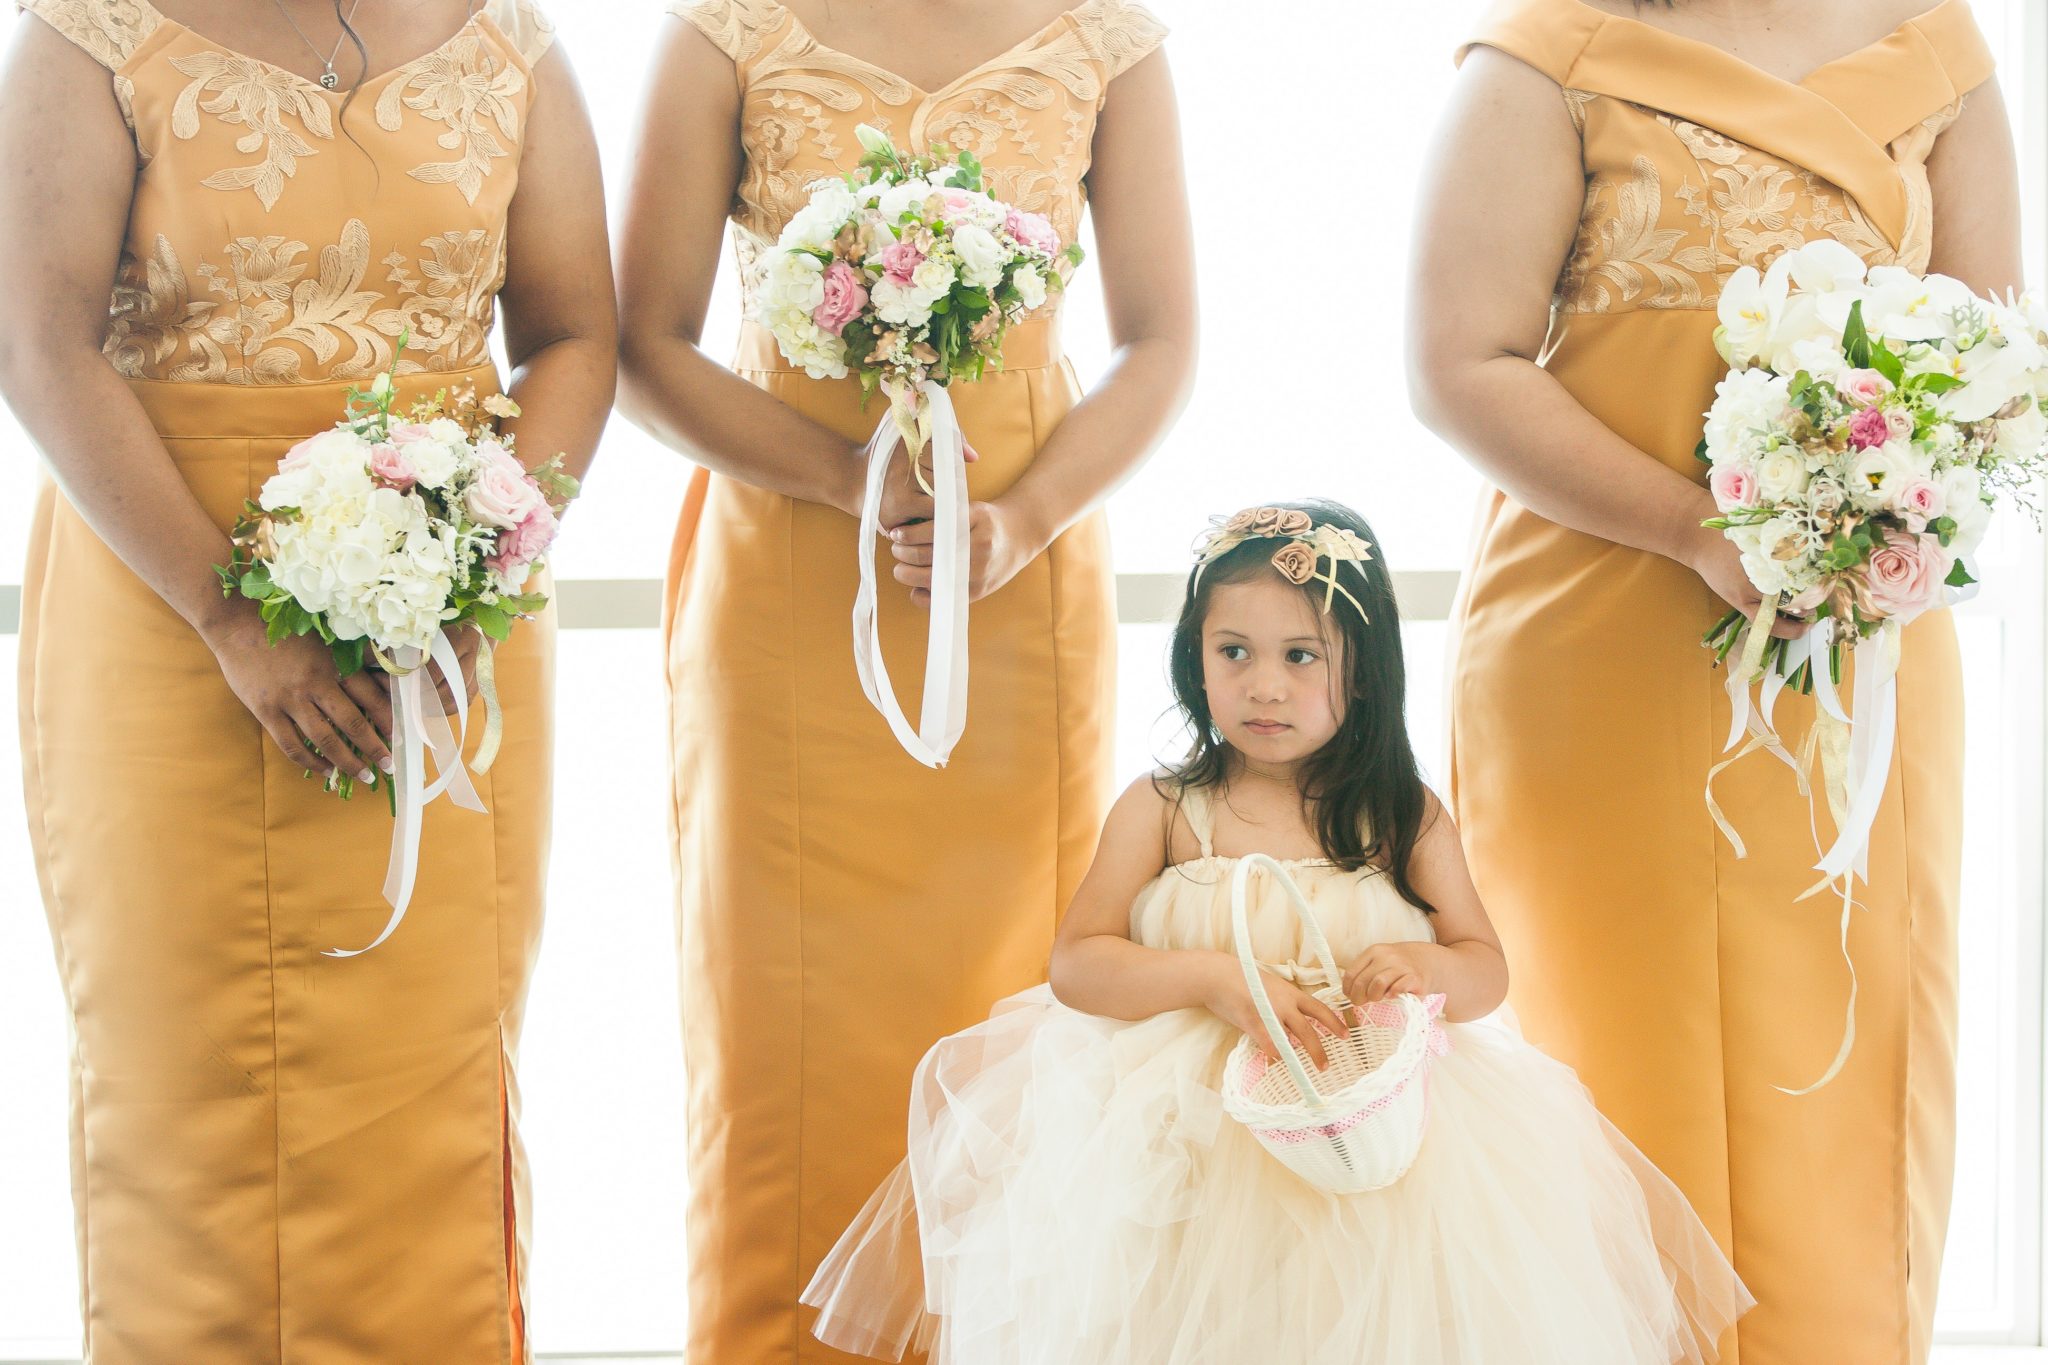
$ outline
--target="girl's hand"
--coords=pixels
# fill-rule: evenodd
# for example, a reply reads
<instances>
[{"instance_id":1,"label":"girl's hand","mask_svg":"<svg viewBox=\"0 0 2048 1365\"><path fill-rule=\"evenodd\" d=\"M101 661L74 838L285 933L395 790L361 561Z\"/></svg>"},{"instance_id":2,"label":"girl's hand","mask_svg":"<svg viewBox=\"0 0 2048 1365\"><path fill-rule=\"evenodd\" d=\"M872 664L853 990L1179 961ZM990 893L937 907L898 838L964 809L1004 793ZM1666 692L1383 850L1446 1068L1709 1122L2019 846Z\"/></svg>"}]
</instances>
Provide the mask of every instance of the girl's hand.
<instances>
[{"instance_id":1,"label":"girl's hand","mask_svg":"<svg viewBox=\"0 0 2048 1365\"><path fill-rule=\"evenodd\" d=\"M969 504L969 598L976 601L1000 589L1047 547L1020 525L1018 516L999 502L975 502ZM898 527L888 533L897 562L893 572L897 581L911 588L914 603L929 607L934 555L934 522L920 522Z\"/></svg>"},{"instance_id":2,"label":"girl's hand","mask_svg":"<svg viewBox=\"0 0 2048 1365\"><path fill-rule=\"evenodd\" d=\"M1368 1004L1403 994L1425 997L1442 991L1436 966L1442 950L1439 944L1422 942L1395 942L1380 944L1366 950L1346 970L1344 977L1345 994L1355 1004Z\"/></svg>"},{"instance_id":3,"label":"girl's hand","mask_svg":"<svg viewBox=\"0 0 2048 1365\"><path fill-rule=\"evenodd\" d=\"M1327 1067L1329 1061L1321 1042L1322 1035L1343 1036L1349 1028L1331 1007L1290 982L1262 969L1261 978L1288 1041L1303 1050L1318 1071ZM1204 1005L1215 1015L1248 1036L1270 1060L1278 1061L1281 1053L1261 1020L1239 963L1233 958L1220 958Z\"/></svg>"}]
</instances>

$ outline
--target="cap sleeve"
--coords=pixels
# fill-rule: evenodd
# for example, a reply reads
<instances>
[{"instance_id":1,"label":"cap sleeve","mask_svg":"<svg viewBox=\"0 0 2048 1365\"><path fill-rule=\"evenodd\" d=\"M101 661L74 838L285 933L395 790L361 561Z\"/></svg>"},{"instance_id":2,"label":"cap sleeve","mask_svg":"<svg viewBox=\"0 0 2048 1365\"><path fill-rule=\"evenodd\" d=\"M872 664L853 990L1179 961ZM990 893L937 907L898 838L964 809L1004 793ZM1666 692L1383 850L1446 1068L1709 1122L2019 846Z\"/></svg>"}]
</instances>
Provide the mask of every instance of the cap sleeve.
<instances>
[{"instance_id":1,"label":"cap sleeve","mask_svg":"<svg viewBox=\"0 0 2048 1365\"><path fill-rule=\"evenodd\" d=\"M1092 0L1074 13L1074 21L1092 57L1102 64L1105 81L1112 80L1156 50L1168 35L1168 27L1143 5L1131 0Z\"/></svg>"},{"instance_id":2,"label":"cap sleeve","mask_svg":"<svg viewBox=\"0 0 2048 1365\"><path fill-rule=\"evenodd\" d=\"M666 10L697 28L744 73L747 65L759 52L767 36L782 25L787 14L776 0L667 0Z\"/></svg>"},{"instance_id":3,"label":"cap sleeve","mask_svg":"<svg viewBox=\"0 0 2048 1365\"><path fill-rule=\"evenodd\" d=\"M1965 0L1948 0L1909 24L1928 45L1958 97L1965 95L1991 78L1995 68L1995 57Z\"/></svg>"},{"instance_id":4,"label":"cap sleeve","mask_svg":"<svg viewBox=\"0 0 2048 1365\"><path fill-rule=\"evenodd\" d=\"M142 0L17 0L17 8L43 20L110 70L119 71L157 28L163 16Z\"/></svg>"},{"instance_id":5,"label":"cap sleeve","mask_svg":"<svg viewBox=\"0 0 2048 1365\"><path fill-rule=\"evenodd\" d=\"M555 33L554 26L535 0L490 0L488 13L529 67L538 62L553 44Z\"/></svg>"},{"instance_id":6,"label":"cap sleeve","mask_svg":"<svg viewBox=\"0 0 2048 1365\"><path fill-rule=\"evenodd\" d=\"M1561 86L1571 86L1571 74L1606 17L1588 5L1547 0L1497 0L1470 38L1456 50L1455 61L1461 65L1474 47L1484 46L1497 49L1546 74Z\"/></svg>"}]
</instances>

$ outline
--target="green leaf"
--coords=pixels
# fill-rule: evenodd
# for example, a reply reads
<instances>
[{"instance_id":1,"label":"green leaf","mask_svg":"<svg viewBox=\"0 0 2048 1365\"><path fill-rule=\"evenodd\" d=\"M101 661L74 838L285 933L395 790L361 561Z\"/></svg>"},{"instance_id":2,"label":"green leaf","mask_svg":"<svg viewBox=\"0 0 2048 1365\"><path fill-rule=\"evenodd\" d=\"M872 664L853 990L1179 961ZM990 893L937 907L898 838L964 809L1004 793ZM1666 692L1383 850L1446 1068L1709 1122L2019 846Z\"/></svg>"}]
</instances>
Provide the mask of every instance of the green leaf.
<instances>
[{"instance_id":1,"label":"green leaf","mask_svg":"<svg viewBox=\"0 0 2048 1365\"><path fill-rule=\"evenodd\" d=\"M514 618L498 606L478 602L472 610L471 620L488 636L494 640L502 642L509 638Z\"/></svg>"},{"instance_id":2,"label":"green leaf","mask_svg":"<svg viewBox=\"0 0 2048 1365\"><path fill-rule=\"evenodd\" d=\"M1930 372L1913 376L1906 384L1906 388L1919 391L1931 395L1939 395L1963 386L1967 382L1958 376L1936 372Z\"/></svg>"},{"instance_id":3,"label":"green leaf","mask_svg":"<svg viewBox=\"0 0 2048 1365\"><path fill-rule=\"evenodd\" d=\"M360 637L349 641L333 641L330 646L340 677L345 679L363 671L366 640Z\"/></svg>"},{"instance_id":4,"label":"green leaf","mask_svg":"<svg viewBox=\"0 0 2048 1365\"><path fill-rule=\"evenodd\" d=\"M1944 581L1948 586L1957 587L1962 587L1977 581L1970 573L1962 560L1958 559L1954 562L1948 575Z\"/></svg>"},{"instance_id":5,"label":"green leaf","mask_svg":"<svg viewBox=\"0 0 2048 1365\"><path fill-rule=\"evenodd\" d=\"M1694 449L1695 460L1705 463L1712 464L1712 459L1708 452L1708 442L1703 436Z\"/></svg>"},{"instance_id":6,"label":"green leaf","mask_svg":"<svg viewBox=\"0 0 2048 1365\"><path fill-rule=\"evenodd\" d=\"M1901 385L1904 375L1904 364L1901 358L1880 342L1873 345L1871 353L1872 367L1895 386Z\"/></svg>"}]
</instances>

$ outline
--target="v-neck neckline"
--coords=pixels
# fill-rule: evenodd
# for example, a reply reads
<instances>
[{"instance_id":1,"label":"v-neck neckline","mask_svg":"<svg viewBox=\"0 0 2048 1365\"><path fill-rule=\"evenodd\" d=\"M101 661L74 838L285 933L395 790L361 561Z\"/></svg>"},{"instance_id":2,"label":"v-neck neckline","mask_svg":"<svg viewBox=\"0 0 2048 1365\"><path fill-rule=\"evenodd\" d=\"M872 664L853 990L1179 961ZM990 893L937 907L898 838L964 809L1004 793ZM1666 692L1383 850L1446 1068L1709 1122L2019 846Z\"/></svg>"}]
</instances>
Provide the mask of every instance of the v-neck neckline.
<instances>
[{"instance_id":1,"label":"v-neck neckline","mask_svg":"<svg viewBox=\"0 0 2048 1365\"><path fill-rule=\"evenodd\" d=\"M1964 4L1967 0L1942 0L1899 24L1880 37L1820 64L1796 80L1786 79L1717 44L1677 32L1631 16L1618 14L1583 0L1569 0L1572 4L1596 16L1603 23L1625 25L1676 45L1708 60L1730 63L1745 69L1755 77L1789 89L1815 93L1813 84L1836 70L1893 44L1909 30L1931 19L1941 11Z\"/></svg>"},{"instance_id":2,"label":"v-neck neckline","mask_svg":"<svg viewBox=\"0 0 2048 1365\"><path fill-rule=\"evenodd\" d=\"M1056 16L1041 28L937 87L927 89L898 72L826 42L813 31L796 11L783 4L776 5L787 15L792 28L817 48L895 82L900 82L919 103L927 103L956 89L971 79L1036 48L1085 9L1097 4L1100 0L1082 0Z\"/></svg>"},{"instance_id":3,"label":"v-neck neckline","mask_svg":"<svg viewBox=\"0 0 2048 1365\"><path fill-rule=\"evenodd\" d=\"M487 4L477 6L458 29L436 46L401 64L362 80L352 89L330 89L290 68L261 58L211 38L158 9L148 0L136 1L154 14L159 23L209 48L289 79L296 85L326 100L344 100L364 93L447 53L465 37L489 20Z\"/></svg>"}]
</instances>

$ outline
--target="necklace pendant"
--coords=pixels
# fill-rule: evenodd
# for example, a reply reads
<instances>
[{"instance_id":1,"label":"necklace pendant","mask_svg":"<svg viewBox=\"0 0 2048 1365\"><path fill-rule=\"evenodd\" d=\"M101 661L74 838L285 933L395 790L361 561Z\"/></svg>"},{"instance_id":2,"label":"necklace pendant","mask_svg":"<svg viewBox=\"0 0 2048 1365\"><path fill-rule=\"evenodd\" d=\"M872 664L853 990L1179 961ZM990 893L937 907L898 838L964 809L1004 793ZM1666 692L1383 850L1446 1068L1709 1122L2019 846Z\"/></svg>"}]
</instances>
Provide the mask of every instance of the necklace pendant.
<instances>
[{"instance_id":1,"label":"necklace pendant","mask_svg":"<svg viewBox=\"0 0 2048 1365\"><path fill-rule=\"evenodd\" d=\"M337 89L339 82L338 74L330 67L319 77L319 84L324 88L330 90Z\"/></svg>"}]
</instances>

